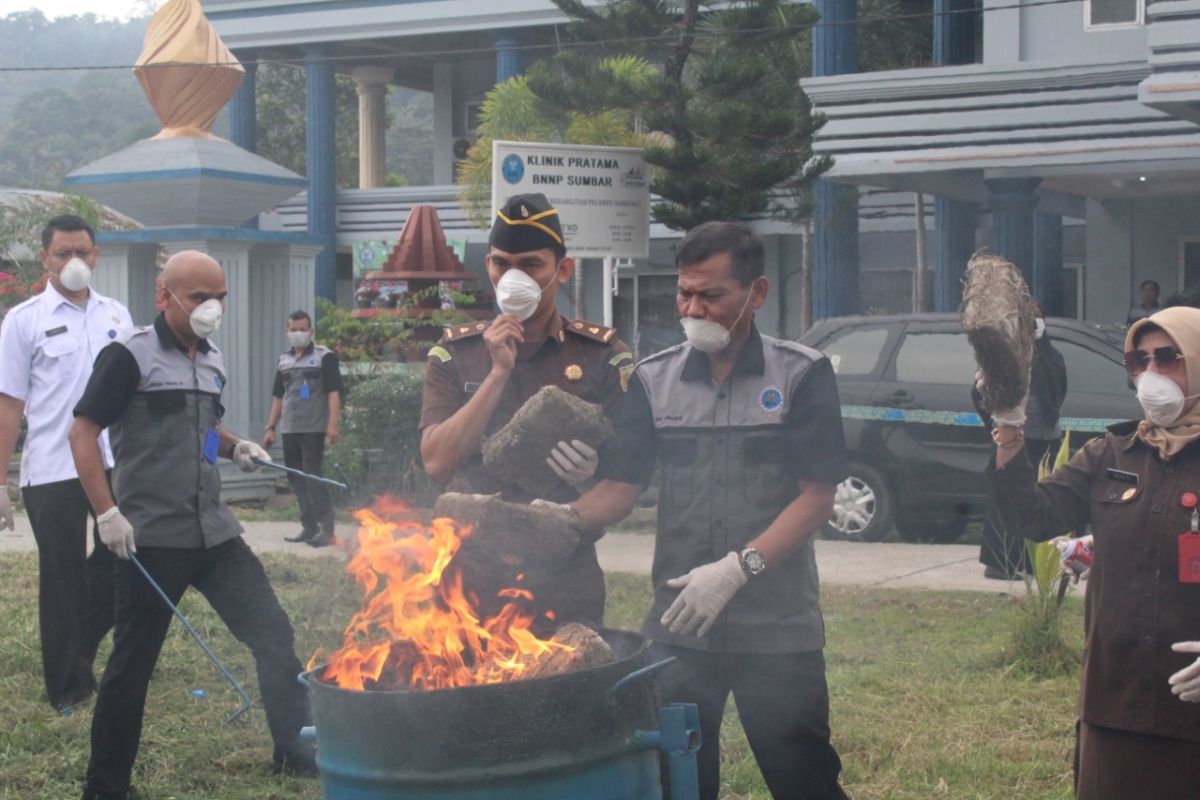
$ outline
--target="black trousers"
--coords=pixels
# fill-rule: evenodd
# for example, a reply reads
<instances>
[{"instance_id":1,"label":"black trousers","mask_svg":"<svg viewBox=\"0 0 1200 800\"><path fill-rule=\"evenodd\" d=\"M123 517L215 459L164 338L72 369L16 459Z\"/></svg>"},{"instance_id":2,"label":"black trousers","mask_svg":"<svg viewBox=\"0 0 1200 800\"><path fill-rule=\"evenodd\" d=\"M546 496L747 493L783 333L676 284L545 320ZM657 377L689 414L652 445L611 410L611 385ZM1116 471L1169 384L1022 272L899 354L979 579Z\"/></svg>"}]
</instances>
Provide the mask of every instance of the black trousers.
<instances>
[{"instance_id":1,"label":"black trousers","mask_svg":"<svg viewBox=\"0 0 1200 800\"><path fill-rule=\"evenodd\" d=\"M1024 538L1008 534L1004 526L997 503L989 485L988 496L986 502L979 561L986 566L999 569L1010 575L1031 570ZM1025 446L1027 456L1036 470L1044 454L1052 447L1057 448L1062 440L1026 439Z\"/></svg>"},{"instance_id":2,"label":"black trousers","mask_svg":"<svg viewBox=\"0 0 1200 800\"><path fill-rule=\"evenodd\" d=\"M89 522L93 519L91 507L78 478L22 488L22 494L38 549L39 567L39 622L44 677L48 700L53 707L60 708L85 700L96 688L93 663L98 646L113 625L113 554L101 543L93 526L94 549L90 557L86 551Z\"/></svg>"},{"instance_id":3,"label":"black trousers","mask_svg":"<svg viewBox=\"0 0 1200 800\"><path fill-rule=\"evenodd\" d=\"M278 601L260 563L240 536L209 549L139 548L137 558L176 605L190 585L202 593L235 637L253 651L261 696L278 763L294 751L300 729L309 719L307 695L296 679L302 668L294 652L294 635L290 621ZM87 789L100 797L123 797L129 789L132 769L139 747L147 689L173 615L168 607L132 563L118 559L115 572L116 627L113 652L101 680L91 731L91 755L87 772Z\"/></svg>"},{"instance_id":4,"label":"black trousers","mask_svg":"<svg viewBox=\"0 0 1200 800\"><path fill-rule=\"evenodd\" d=\"M822 651L780 654L713 653L653 643L651 653L654 661L674 655L678 660L659 674L656 682L662 703L696 703L699 710L702 742L698 757L700 800L716 800L720 787L719 733L728 695L733 694L745 733L772 797L776 800L844 800L845 796L838 783L842 763L830 741L828 692Z\"/></svg>"},{"instance_id":5,"label":"black trousers","mask_svg":"<svg viewBox=\"0 0 1200 800\"><path fill-rule=\"evenodd\" d=\"M302 527L305 532L315 535L319 531L331 537L334 533L334 512L330 496L325 485L289 474L289 482L300 506ZM325 433L288 433L282 435L282 442L285 466L315 475L321 475L325 445Z\"/></svg>"}]
</instances>

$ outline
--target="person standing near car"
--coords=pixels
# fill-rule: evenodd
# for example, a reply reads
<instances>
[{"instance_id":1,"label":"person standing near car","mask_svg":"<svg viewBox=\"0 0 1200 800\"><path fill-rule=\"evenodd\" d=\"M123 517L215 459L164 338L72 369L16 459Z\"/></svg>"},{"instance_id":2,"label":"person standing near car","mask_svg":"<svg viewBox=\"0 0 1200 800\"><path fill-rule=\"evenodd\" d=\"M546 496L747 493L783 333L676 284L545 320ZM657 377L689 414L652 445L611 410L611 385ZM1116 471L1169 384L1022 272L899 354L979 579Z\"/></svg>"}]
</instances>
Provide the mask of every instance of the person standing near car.
<instances>
[{"instance_id":1,"label":"person standing near car","mask_svg":"<svg viewBox=\"0 0 1200 800\"><path fill-rule=\"evenodd\" d=\"M112 555L101 545L87 555L88 523L94 517L70 456L67 434L72 420L71 410L84 391L96 357L122 329L133 325L125 306L90 287L98 256L93 229L78 216L66 215L52 218L42 230L41 262L47 274L46 290L11 309L0 326L0 467L6 471L25 417L28 427L21 460L20 488L38 549L39 622L44 681L50 706L62 710L85 701L96 690L93 663L97 648L113 624ZM6 485L0 487L0 529L14 529L11 504ZM104 470L112 470L112 456L106 434L98 439Z\"/></svg>"},{"instance_id":2,"label":"person standing near car","mask_svg":"<svg viewBox=\"0 0 1200 800\"><path fill-rule=\"evenodd\" d=\"M823 655L824 637L813 536L831 514L836 485L847 476L847 459L837 386L831 362L818 350L759 334L753 315L767 300L763 244L745 225L710 221L690 231L676 249L677 305L687 341L643 360L635 369L614 445L603 454L598 485L573 503L586 530L625 518L660 461L665 479L659 495L653 570L654 602L642 629L653 641L653 657L677 659L658 676L662 701L697 703L703 744L699 756L700 798L716 800L720 785L719 733L728 695L733 694L745 732L772 796L805 800L844 798L839 782L840 760L830 741L828 693Z\"/></svg>"},{"instance_id":3,"label":"person standing near car","mask_svg":"<svg viewBox=\"0 0 1200 800\"><path fill-rule=\"evenodd\" d=\"M1035 464L1040 464L1045 454L1054 450L1060 445L1062 432L1059 426L1060 411L1068 390L1067 369L1062 355L1053 345L1047 333L1044 309L1035 301L1035 340L1024 431L1027 457ZM989 495L984 519L979 561L985 566L984 575L988 579L1009 580L1019 579L1028 569L1029 560L1024 538L1007 532L993 498ZM977 389L972 389L972 398L988 430L993 429L993 420L981 403L981 398Z\"/></svg>"},{"instance_id":4,"label":"person standing near car","mask_svg":"<svg viewBox=\"0 0 1200 800\"><path fill-rule=\"evenodd\" d=\"M1139 289L1139 304L1132 307L1127 316L1126 324L1131 325L1135 322L1151 315L1160 309L1159 301L1160 291L1159 285L1156 281L1148 279L1141 282Z\"/></svg>"},{"instance_id":5,"label":"person standing near car","mask_svg":"<svg viewBox=\"0 0 1200 800\"><path fill-rule=\"evenodd\" d=\"M1178 307L1165 309L1132 325L1125 338L1125 365L1143 411L1142 419L1112 426L1105 436L1091 440L1061 467L1039 483L1026 449L1023 401L1011 409L992 409L996 450L988 472L1007 529L1020 537L1041 541L1091 526L1094 555L1086 598L1086 631L1079 698L1079 724L1076 745L1076 795L1078 799L1151 798L1158 800L1194 800L1200 783L1200 698L1196 678L1200 671L1192 655L1200 650L1200 534L1195 495L1200 478L1200 309Z\"/></svg>"},{"instance_id":6,"label":"person standing near car","mask_svg":"<svg viewBox=\"0 0 1200 800\"><path fill-rule=\"evenodd\" d=\"M282 436L285 466L313 475L321 475L326 442L335 446L341 439L339 424L343 385L336 353L313 342L312 319L306 311L297 310L288 317L285 333L290 347L280 355L273 385L273 399L261 445L270 448L276 440L277 427ZM289 542L305 542L314 547L327 546L335 541L335 518L332 499L323 484L289 473L288 479L300 507L302 530L296 537L285 537Z\"/></svg>"}]
</instances>

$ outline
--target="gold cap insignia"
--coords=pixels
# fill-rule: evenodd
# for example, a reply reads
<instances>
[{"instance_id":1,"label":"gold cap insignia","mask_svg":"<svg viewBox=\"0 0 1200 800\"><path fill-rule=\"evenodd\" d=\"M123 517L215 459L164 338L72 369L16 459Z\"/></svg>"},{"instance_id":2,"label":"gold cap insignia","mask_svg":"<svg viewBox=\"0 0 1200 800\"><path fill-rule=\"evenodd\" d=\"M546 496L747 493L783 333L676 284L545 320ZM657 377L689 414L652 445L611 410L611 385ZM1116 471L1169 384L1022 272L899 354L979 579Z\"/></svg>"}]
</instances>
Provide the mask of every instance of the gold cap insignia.
<instances>
[{"instance_id":1,"label":"gold cap insignia","mask_svg":"<svg viewBox=\"0 0 1200 800\"><path fill-rule=\"evenodd\" d=\"M578 364L571 364L566 367L564 371L565 377L570 381L579 381L583 376L583 370Z\"/></svg>"},{"instance_id":2,"label":"gold cap insignia","mask_svg":"<svg viewBox=\"0 0 1200 800\"><path fill-rule=\"evenodd\" d=\"M520 207L520 213L523 218L528 218L530 215L527 207L523 203Z\"/></svg>"}]
</instances>

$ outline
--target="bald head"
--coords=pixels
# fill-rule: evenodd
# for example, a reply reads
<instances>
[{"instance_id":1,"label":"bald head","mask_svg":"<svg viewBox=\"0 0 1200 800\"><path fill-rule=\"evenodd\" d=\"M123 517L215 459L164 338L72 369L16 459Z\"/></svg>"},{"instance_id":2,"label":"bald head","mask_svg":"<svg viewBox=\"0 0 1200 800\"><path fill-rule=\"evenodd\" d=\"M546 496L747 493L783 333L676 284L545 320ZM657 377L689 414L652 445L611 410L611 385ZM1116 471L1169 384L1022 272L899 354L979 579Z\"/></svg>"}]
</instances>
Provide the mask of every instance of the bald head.
<instances>
[{"instance_id":1,"label":"bald head","mask_svg":"<svg viewBox=\"0 0 1200 800\"><path fill-rule=\"evenodd\" d=\"M163 310L164 319L181 341L191 344L198 340L190 321L190 315L197 307L209 300L217 300L224 304L227 293L225 275L219 263L207 254L197 251L182 251L170 257L158 278L158 307Z\"/></svg>"},{"instance_id":2,"label":"bald head","mask_svg":"<svg viewBox=\"0 0 1200 800\"><path fill-rule=\"evenodd\" d=\"M201 278L218 278L224 283L223 270L218 262L206 253L194 250L188 250L176 253L168 259L159 277L160 282L168 288L177 293L181 291L180 286Z\"/></svg>"}]
</instances>

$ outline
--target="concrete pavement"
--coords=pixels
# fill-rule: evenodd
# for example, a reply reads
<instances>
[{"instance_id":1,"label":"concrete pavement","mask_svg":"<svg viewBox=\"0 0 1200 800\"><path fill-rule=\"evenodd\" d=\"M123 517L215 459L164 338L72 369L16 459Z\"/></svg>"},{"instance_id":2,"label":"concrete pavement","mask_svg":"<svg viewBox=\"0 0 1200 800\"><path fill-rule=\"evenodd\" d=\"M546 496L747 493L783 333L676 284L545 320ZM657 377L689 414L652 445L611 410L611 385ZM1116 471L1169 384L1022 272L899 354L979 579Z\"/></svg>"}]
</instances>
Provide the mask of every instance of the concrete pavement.
<instances>
[{"instance_id":1,"label":"concrete pavement","mask_svg":"<svg viewBox=\"0 0 1200 800\"><path fill-rule=\"evenodd\" d=\"M816 543L819 574L823 584L893 588L913 588L1024 593L1024 583L983 579L983 568L978 562L978 545L930 545L891 543L866 544L820 540ZM649 574L653 555L653 535L611 532L598 542L599 561L606 571ZM297 533L298 522L246 522L245 539L256 552L283 552L305 557L347 558L346 549L338 547L315 549L302 544L286 543L283 538ZM0 531L0 552L35 550L35 544L26 516L16 515L16 531Z\"/></svg>"}]
</instances>

